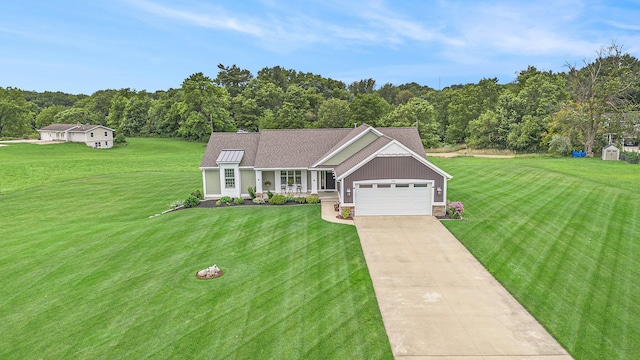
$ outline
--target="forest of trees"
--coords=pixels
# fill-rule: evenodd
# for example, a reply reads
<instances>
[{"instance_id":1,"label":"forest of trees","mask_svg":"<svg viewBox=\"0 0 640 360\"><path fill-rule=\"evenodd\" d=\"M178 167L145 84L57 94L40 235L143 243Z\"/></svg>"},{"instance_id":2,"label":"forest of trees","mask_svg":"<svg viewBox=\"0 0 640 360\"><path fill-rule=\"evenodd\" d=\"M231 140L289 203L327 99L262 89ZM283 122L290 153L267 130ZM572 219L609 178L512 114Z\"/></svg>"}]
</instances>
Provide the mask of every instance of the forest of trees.
<instances>
[{"instance_id":1,"label":"forest of trees","mask_svg":"<svg viewBox=\"0 0 640 360\"><path fill-rule=\"evenodd\" d=\"M89 123L106 125L125 137L176 137L205 142L212 131L256 131L260 129L297 128L352 127L364 123L379 127L417 126L425 148L465 144L471 148L507 149L522 152L537 152L548 151L563 154L579 148L590 154L604 145L604 134L615 134L616 141L636 141L640 136L640 62L622 51L620 46L613 44L597 51L595 58L578 66L567 64L565 72L540 71L533 66L519 72L516 81L500 85L497 78L484 78L476 84L457 85L438 90L412 82L400 85L386 84L378 87L374 79L365 79L349 84L314 74L276 67L264 68L256 74L236 66L218 65L219 72L214 79L198 72L185 79L180 88L150 92L127 89L97 91L90 95L73 95L60 92L37 92L0 87L0 138L34 136L36 130L53 123Z\"/></svg>"}]
</instances>

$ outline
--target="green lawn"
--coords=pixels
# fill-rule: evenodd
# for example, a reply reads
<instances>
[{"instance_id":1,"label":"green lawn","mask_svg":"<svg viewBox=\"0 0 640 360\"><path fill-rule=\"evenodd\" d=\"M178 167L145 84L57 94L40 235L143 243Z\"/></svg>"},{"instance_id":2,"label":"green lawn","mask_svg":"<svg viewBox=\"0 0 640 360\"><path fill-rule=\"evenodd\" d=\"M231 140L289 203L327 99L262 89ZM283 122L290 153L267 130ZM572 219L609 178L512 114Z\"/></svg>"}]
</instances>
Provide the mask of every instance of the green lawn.
<instances>
[{"instance_id":1,"label":"green lawn","mask_svg":"<svg viewBox=\"0 0 640 360\"><path fill-rule=\"evenodd\" d=\"M466 221L444 222L453 233L484 265L559 341L577 359L632 359L640 354L640 235L640 166L617 162L605 162L599 159L563 159L541 158L485 159L460 157L451 159L431 158L433 162L454 176L449 185L449 200L461 200L465 205Z\"/></svg>"},{"instance_id":2,"label":"green lawn","mask_svg":"<svg viewBox=\"0 0 640 360\"><path fill-rule=\"evenodd\" d=\"M321 221L319 205L280 207L238 207L184 210L149 218L166 209L172 200L183 199L202 184L198 167L204 148L203 144L163 139L132 139L127 146L103 151L76 144L46 145L13 144L0 150L0 358L9 359L218 358L222 359L295 358L375 359L392 357L355 228ZM197 280L194 272L217 263L226 273L220 279Z\"/></svg>"}]
</instances>

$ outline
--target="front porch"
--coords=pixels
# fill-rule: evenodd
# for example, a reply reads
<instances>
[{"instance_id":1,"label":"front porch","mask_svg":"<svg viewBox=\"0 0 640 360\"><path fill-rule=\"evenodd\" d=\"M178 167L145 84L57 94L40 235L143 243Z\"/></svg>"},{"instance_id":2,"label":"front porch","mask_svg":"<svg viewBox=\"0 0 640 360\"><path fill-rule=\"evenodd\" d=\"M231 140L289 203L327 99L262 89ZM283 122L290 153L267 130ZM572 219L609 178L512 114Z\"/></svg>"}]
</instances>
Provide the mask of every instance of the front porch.
<instances>
[{"instance_id":1,"label":"front porch","mask_svg":"<svg viewBox=\"0 0 640 360\"><path fill-rule=\"evenodd\" d=\"M324 192L336 192L337 184L332 169L313 170L301 169L280 169L278 170L254 170L255 174L255 180L256 194L262 194L269 191L273 193L288 194L290 193L302 196L306 194L315 195Z\"/></svg>"},{"instance_id":2,"label":"front porch","mask_svg":"<svg viewBox=\"0 0 640 360\"><path fill-rule=\"evenodd\" d=\"M205 197L211 199L227 196L234 198L240 197L249 198L249 188L254 189L256 195L261 196L269 192L281 194L291 194L300 196L315 195L327 192L336 193L337 184L332 169L309 170L305 169L256 169L248 167L241 167L235 164L223 164L217 168L203 169L203 184Z\"/></svg>"}]
</instances>

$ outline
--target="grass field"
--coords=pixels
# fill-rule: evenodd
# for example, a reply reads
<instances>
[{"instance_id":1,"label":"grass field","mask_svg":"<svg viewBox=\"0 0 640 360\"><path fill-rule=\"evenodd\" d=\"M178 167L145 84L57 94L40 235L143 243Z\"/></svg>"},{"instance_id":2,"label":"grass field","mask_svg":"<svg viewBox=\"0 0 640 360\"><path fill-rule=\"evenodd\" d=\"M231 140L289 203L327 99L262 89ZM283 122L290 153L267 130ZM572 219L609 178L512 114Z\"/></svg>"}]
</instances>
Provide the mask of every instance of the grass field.
<instances>
[{"instance_id":1,"label":"grass field","mask_svg":"<svg viewBox=\"0 0 640 360\"><path fill-rule=\"evenodd\" d=\"M198 167L204 148L203 144L163 139L132 139L130 145L100 152L79 144L39 145L15 144L0 149L0 358L110 358L392 358L354 227L321 222L318 205L276 208L236 207L217 209L191 209L148 218L202 185ZM444 223L508 290L578 359L631 359L640 354L640 211L640 166L590 159L520 158L508 159L434 158L430 160L454 176L449 185L449 199L465 203L465 220ZM216 262L227 273L217 280L196 280L195 272Z\"/></svg>"},{"instance_id":2,"label":"grass field","mask_svg":"<svg viewBox=\"0 0 640 360\"><path fill-rule=\"evenodd\" d=\"M605 162L599 159L566 159L540 158L486 159L457 157L451 159L431 158L433 162L454 176L449 185L450 201L461 200L465 205L466 221L444 222L452 232L484 265L559 341L577 359L633 359L640 354L640 235L640 166L617 162Z\"/></svg>"},{"instance_id":3,"label":"grass field","mask_svg":"<svg viewBox=\"0 0 640 360\"><path fill-rule=\"evenodd\" d=\"M280 207L241 207L184 210L149 218L167 208L171 200L182 199L202 184L198 167L204 148L203 144L163 139L131 139L130 145L100 152L80 144L46 145L13 144L0 150L0 359L218 358L222 359L291 358L392 359L392 355L354 227L321 221L319 205ZM225 271L225 275L215 280L197 280L195 272L215 263Z\"/></svg>"}]
</instances>

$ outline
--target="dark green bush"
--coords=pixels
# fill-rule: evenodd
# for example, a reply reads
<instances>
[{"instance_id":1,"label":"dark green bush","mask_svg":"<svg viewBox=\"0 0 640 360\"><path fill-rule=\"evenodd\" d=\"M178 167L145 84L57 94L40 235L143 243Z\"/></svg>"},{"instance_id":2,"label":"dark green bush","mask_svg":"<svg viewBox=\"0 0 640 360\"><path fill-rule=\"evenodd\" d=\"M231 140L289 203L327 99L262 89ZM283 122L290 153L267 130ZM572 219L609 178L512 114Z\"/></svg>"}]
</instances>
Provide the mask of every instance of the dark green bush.
<instances>
[{"instance_id":1,"label":"dark green bush","mask_svg":"<svg viewBox=\"0 0 640 360\"><path fill-rule=\"evenodd\" d=\"M296 197L295 200L296 203L300 204L304 204L306 202L306 198L304 197Z\"/></svg>"},{"instance_id":2,"label":"dark green bush","mask_svg":"<svg viewBox=\"0 0 640 360\"><path fill-rule=\"evenodd\" d=\"M269 199L274 196L274 193L270 191L267 191L267 195Z\"/></svg>"},{"instance_id":3,"label":"dark green bush","mask_svg":"<svg viewBox=\"0 0 640 360\"><path fill-rule=\"evenodd\" d=\"M202 193L198 188L191 193L192 196L194 196L200 200L202 200L204 199L204 195Z\"/></svg>"},{"instance_id":4,"label":"dark green bush","mask_svg":"<svg viewBox=\"0 0 640 360\"><path fill-rule=\"evenodd\" d=\"M248 187L248 192L250 196L251 199L255 199L256 197L256 187Z\"/></svg>"},{"instance_id":5,"label":"dark green bush","mask_svg":"<svg viewBox=\"0 0 640 360\"><path fill-rule=\"evenodd\" d=\"M194 207L198 205L200 201L201 200L196 197L197 196L191 195L184 201L184 206L185 208L189 208Z\"/></svg>"},{"instance_id":6,"label":"dark green bush","mask_svg":"<svg viewBox=\"0 0 640 360\"><path fill-rule=\"evenodd\" d=\"M283 195L279 194L276 194L269 198L269 203L276 205L282 205L286 203L287 202L287 198Z\"/></svg>"},{"instance_id":7,"label":"dark green bush","mask_svg":"<svg viewBox=\"0 0 640 360\"><path fill-rule=\"evenodd\" d=\"M306 202L309 204L315 204L319 203L319 199L318 196L314 195L311 195L306 198Z\"/></svg>"},{"instance_id":8,"label":"dark green bush","mask_svg":"<svg viewBox=\"0 0 640 360\"><path fill-rule=\"evenodd\" d=\"M126 139L124 135L120 133L119 133L115 136L114 141L116 143L125 143L126 141Z\"/></svg>"},{"instance_id":9,"label":"dark green bush","mask_svg":"<svg viewBox=\"0 0 640 360\"><path fill-rule=\"evenodd\" d=\"M620 156L620 160L624 161L631 164L638 164L640 161L640 155L639 153L631 152L622 152Z\"/></svg>"},{"instance_id":10,"label":"dark green bush","mask_svg":"<svg viewBox=\"0 0 640 360\"><path fill-rule=\"evenodd\" d=\"M234 203L237 205L245 204L244 203L244 199L242 197L238 197L234 199Z\"/></svg>"},{"instance_id":11,"label":"dark green bush","mask_svg":"<svg viewBox=\"0 0 640 360\"><path fill-rule=\"evenodd\" d=\"M223 203L225 204L230 205L232 201L231 197L227 196L223 196L219 201L221 202L219 203Z\"/></svg>"}]
</instances>

